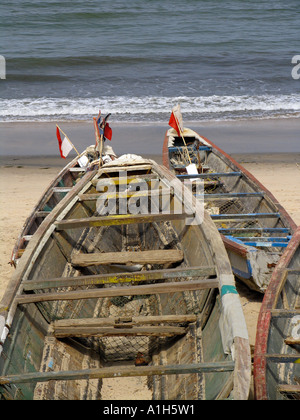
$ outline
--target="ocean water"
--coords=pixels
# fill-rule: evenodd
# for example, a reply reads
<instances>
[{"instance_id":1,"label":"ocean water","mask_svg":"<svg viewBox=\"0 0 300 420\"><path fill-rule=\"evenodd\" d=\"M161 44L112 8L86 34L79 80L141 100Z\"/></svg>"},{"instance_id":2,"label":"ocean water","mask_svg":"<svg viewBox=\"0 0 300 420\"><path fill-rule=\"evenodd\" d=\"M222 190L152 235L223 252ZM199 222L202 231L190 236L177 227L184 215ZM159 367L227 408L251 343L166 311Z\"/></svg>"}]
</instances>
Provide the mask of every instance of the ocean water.
<instances>
[{"instance_id":1,"label":"ocean water","mask_svg":"<svg viewBox=\"0 0 300 420\"><path fill-rule=\"evenodd\" d=\"M111 121L151 121L166 122L174 105L180 103L185 121L227 120L251 118L300 117L300 80L293 77L293 57L300 54L300 13L299 0L113 0L60 1L56 0L14 0L6 1L0 0L0 53L6 60L6 79L0 80L0 121L31 121L86 120L97 114L99 109L104 113L112 113Z\"/></svg>"}]
</instances>

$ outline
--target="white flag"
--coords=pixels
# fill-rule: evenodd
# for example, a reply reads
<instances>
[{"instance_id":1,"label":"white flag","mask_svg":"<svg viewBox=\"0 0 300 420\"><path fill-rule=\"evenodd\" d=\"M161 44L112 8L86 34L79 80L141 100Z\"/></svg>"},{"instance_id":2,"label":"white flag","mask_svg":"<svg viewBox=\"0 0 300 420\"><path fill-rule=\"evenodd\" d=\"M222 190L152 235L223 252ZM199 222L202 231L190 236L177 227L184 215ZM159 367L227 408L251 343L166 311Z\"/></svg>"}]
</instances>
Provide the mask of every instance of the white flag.
<instances>
[{"instance_id":1,"label":"white flag","mask_svg":"<svg viewBox=\"0 0 300 420\"><path fill-rule=\"evenodd\" d=\"M74 146L73 145L68 138L64 134L64 139L62 140L61 141L60 131L61 131L59 127L57 125L56 131L59 147L60 153L62 158L66 158ZM61 133L65 134L63 132Z\"/></svg>"},{"instance_id":2,"label":"white flag","mask_svg":"<svg viewBox=\"0 0 300 420\"><path fill-rule=\"evenodd\" d=\"M67 156L73 148L72 144L71 144L67 138L68 137L64 137L63 141L62 142L61 148L63 156L66 157L67 157Z\"/></svg>"}]
</instances>

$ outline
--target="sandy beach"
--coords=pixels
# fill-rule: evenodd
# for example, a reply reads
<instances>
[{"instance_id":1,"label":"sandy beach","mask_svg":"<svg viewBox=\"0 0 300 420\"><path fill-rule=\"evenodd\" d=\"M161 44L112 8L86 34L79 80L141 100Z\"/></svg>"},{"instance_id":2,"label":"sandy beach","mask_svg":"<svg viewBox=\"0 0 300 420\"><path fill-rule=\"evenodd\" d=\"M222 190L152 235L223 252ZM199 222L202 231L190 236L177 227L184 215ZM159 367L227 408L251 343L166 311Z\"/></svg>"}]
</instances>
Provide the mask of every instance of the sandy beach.
<instances>
[{"instance_id":1,"label":"sandy beach","mask_svg":"<svg viewBox=\"0 0 300 420\"><path fill-rule=\"evenodd\" d=\"M57 156L22 156L14 155L6 158L2 155L0 161L0 233L1 237L0 262L0 297L2 296L14 270L10 263L11 253L16 240L26 219L50 182L66 162ZM270 153L245 153L244 146L239 148L230 145L228 152L263 184L269 189L290 214L296 223L300 226L300 146L297 153L294 149L289 153L287 147L281 152L274 153L274 147L270 147ZM255 345L256 324L261 302L262 296L249 291L244 285L238 285L243 307L247 321L251 347ZM0 128L7 141L15 142L20 134L20 126L14 127L11 125ZM126 127L126 137L131 133L131 139L139 139L143 131L143 127L139 126L136 134L132 127ZM28 136L37 128L36 138L42 135L41 129L46 128L42 124L34 125L28 125L30 128ZM147 153L143 156L151 157L161 164L160 148L156 147L151 156ZM215 138L208 135L207 131L212 131L212 127L208 127L204 135L224 149L224 145ZM125 153L125 143L119 148L121 140L116 143L116 149L120 149ZM84 131L87 127L83 124L79 126ZM275 131L275 142L278 147L277 136ZM157 133L164 131L156 128ZM148 126L147 136L150 136ZM160 137L161 144L164 137ZM133 143L129 142L131 149ZM234 151L242 151L234 154ZM2 147L6 147L2 142Z\"/></svg>"}]
</instances>

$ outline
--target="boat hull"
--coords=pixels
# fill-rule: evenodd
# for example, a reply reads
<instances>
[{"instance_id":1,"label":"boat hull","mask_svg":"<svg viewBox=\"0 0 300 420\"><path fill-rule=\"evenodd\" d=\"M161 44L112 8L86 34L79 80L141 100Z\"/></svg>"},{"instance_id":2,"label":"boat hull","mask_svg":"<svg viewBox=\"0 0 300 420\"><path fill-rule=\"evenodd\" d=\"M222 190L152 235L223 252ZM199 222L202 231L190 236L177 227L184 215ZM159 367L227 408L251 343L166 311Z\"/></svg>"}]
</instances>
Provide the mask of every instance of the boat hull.
<instances>
[{"instance_id":1,"label":"boat hull","mask_svg":"<svg viewBox=\"0 0 300 420\"><path fill-rule=\"evenodd\" d=\"M300 309L300 229L298 228L281 258L273 273L270 283L263 300L258 320L254 359L254 373L255 399L262 400L300 399L300 336L299 331Z\"/></svg>"},{"instance_id":2,"label":"boat hull","mask_svg":"<svg viewBox=\"0 0 300 420\"><path fill-rule=\"evenodd\" d=\"M234 274L251 288L264 294L274 268L296 228L296 224L274 196L246 169L208 139L189 129L185 129L184 134L187 144L197 141L202 147L189 152L196 163L201 162L198 170L200 179L204 182L204 204L208 206L211 216L215 222L221 235L229 256ZM166 132L163 147L163 164L177 175L179 179L187 182L196 175L186 175L187 160L183 164L182 153L178 154L176 148L185 149L182 139L177 137L175 130L171 129Z\"/></svg>"},{"instance_id":3,"label":"boat hull","mask_svg":"<svg viewBox=\"0 0 300 420\"><path fill-rule=\"evenodd\" d=\"M27 246L1 303L0 323L1 327L0 390L3 399L104 399L105 379L117 377L144 377L151 391L151 397L157 399L218 399L223 398L246 399L249 393L251 368L249 344L246 325L230 266L223 244L209 216L202 212L197 201L186 190L188 218L185 213L164 212L125 214L119 212L123 192L132 209L137 202L148 207L149 190L139 188L159 183L161 193L172 184L171 207L181 202L183 186L170 172L151 161L144 161L140 164L116 163L86 174L41 224ZM98 215L108 203L110 196L118 197L117 214ZM128 189L127 179L140 180L136 198ZM108 178L113 179L115 190L108 193L104 186ZM126 176L125 192L120 190ZM120 171L122 175L116 182L116 176ZM147 201L140 200L146 193ZM111 252L115 256L111 264ZM147 359L145 366L142 357Z\"/></svg>"}]
</instances>

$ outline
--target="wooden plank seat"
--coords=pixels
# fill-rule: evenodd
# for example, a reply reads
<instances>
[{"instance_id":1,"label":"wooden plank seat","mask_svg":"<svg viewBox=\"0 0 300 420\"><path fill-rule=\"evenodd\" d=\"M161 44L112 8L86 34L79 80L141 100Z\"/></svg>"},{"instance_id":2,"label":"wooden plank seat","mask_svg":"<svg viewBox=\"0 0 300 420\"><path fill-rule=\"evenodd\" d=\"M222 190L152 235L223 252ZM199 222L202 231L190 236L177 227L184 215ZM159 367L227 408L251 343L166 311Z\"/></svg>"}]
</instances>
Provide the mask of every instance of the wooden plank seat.
<instances>
[{"instance_id":1,"label":"wooden plank seat","mask_svg":"<svg viewBox=\"0 0 300 420\"><path fill-rule=\"evenodd\" d=\"M211 151L212 149L212 147L208 146L199 146L198 149L196 145L189 146L191 145L188 146L169 146L168 149L170 153L174 153L184 151L185 151L187 148L189 152L195 151L196 152L197 150L202 151Z\"/></svg>"},{"instance_id":2,"label":"wooden plank seat","mask_svg":"<svg viewBox=\"0 0 300 420\"><path fill-rule=\"evenodd\" d=\"M161 280L169 280L175 278L199 277L214 276L217 274L214 266L197 266L195 267L184 267L159 270L153 270L130 273L126 272L111 274L103 274L85 275L77 277L64 277L44 279L28 280L22 282L22 286L24 291L53 288L82 286L106 284L130 283L137 282Z\"/></svg>"},{"instance_id":3,"label":"wooden plank seat","mask_svg":"<svg viewBox=\"0 0 300 420\"><path fill-rule=\"evenodd\" d=\"M260 242L258 241L267 242L272 242L276 241L281 242L289 242L289 241L291 238L291 236L283 237L271 237L273 236L267 237L254 237L256 236L250 237L251 236L247 237L238 236L237 239L243 241L255 241Z\"/></svg>"},{"instance_id":4,"label":"wooden plank seat","mask_svg":"<svg viewBox=\"0 0 300 420\"><path fill-rule=\"evenodd\" d=\"M9 375L0 377L0 384L3 385L10 384L43 382L53 380L63 380L107 378L144 376L161 375L172 375L198 373L226 372L233 371L235 365L234 361L221 361L219 362L207 362L182 365L169 365L131 366L117 366L96 368L71 371L60 371L38 372L25 373L13 375Z\"/></svg>"},{"instance_id":5,"label":"wooden plank seat","mask_svg":"<svg viewBox=\"0 0 300 420\"><path fill-rule=\"evenodd\" d=\"M160 264L180 262L184 259L184 255L183 251L175 249L164 249L160 250L154 250L131 252L123 252L93 253L88 254L80 253L71 255L71 263L75 266L85 267L95 265L120 264Z\"/></svg>"},{"instance_id":6,"label":"wooden plank seat","mask_svg":"<svg viewBox=\"0 0 300 420\"><path fill-rule=\"evenodd\" d=\"M162 213L158 214L139 214L131 215L133 214L117 215L110 215L99 217L93 217L77 219L69 219L58 221L54 223L57 230L62 230L85 227L110 226L115 225L136 224L141 223L160 222L172 220L179 220L187 218L192 216L185 213L177 213L179 214L171 213Z\"/></svg>"},{"instance_id":7,"label":"wooden plank seat","mask_svg":"<svg viewBox=\"0 0 300 420\"><path fill-rule=\"evenodd\" d=\"M119 177L99 178L93 179L91 182L93 186L108 186L113 184L118 185L125 185L129 183L132 184L137 184L141 182L146 182L155 180L159 180L157 174L143 174L134 176L126 175L128 173L125 173L125 176L122 176L122 172L121 172Z\"/></svg>"},{"instance_id":8,"label":"wooden plank seat","mask_svg":"<svg viewBox=\"0 0 300 420\"><path fill-rule=\"evenodd\" d=\"M71 300L112 297L123 296L131 296L144 295L159 294L190 291L211 288L217 288L219 284L217 279L203 279L203 280L172 282L167 282L156 284L151 284L135 286L121 287L99 288L65 292L45 293L38 293L19 295L16 299L16 304L24 304L48 301Z\"/></svg>"},{"instance_id":9,"label":"wooden plank seat","mask_svg":"<svg viewBox=\"0 0 300 420\"><path fill-rule=\"evenodd\" d=\"M153 316L123 317L96 318L74 319L67 319L57 320L51 323L49 331L57 338L74 337L103 336L121 336L125 335L148 336L163 336L168 337L176 335L182 335L186 333L186 328L182 327L166 325L161 325L167 323L186 324L191 322L195 322L197 318L194 314L189 315L175 315Z\"/></svg>"},{"instance_id":10,"label":"wooden plank seat","mask_svg":"<svg viewBox=\"0 0 300 420\"><path fill-rule=\"evenodd\" d=\"M235 192L237 193L217 193L199 194L195 194L196 197L204 197L205 200L218 200L222 199L227 200L231 198L244 198L255 197L260 198L264 196L264 192L257 192L245 193L239 192L241 193Z\"/></svg>"},{"instance_id":11,"label":"wooden plank seat","mask_svg":"<svg viewBox=\"0 0 300 420\"><path fill-rule=\"evenodd\" d=\"M241 214L243 213L237 214L233 214L227 213L229 214L222 214L210 215L213 220L216 221L231 220L233 221L238 220L242 220L246 219L247 220L271 218L279 218L281 214L277 213L255 213Z\"/></svg>"},{"instance_id":12,"label":"wooden plank seat","mask_svg":"<svg viewBox=\"0 0 300 420\"><path fill-rule=\"evenodd\" d=\"M184 315L178 314L173 315L141 316L125 316L98 318L69 318L56 320L51 323L51 327L55 330L59 328L75 328L84 326L89 327L94 327L113 326L118 327L142 325L152 324L173 323L187 323L196 322L197 318L196 314L188 314Z\"/></svg>"},{"instance_id":13,"label":"wooden plank seat","mask_svg":"<svg viewBox=\"0 0 300 420\"><path fill-rule=\"evenodd\" d=\"M79 201L95 201L102 197L104 193L106 199L118 199L134 197L136 198L141 197L149 197L169 195L173 194L173 189L169 188L163 188L159 189L152 189L144 191L135 191L115 192L95 193L78 194Z\"/></svg>"},{"instance_id":14,"label":"wooden plank seat","mask_svg":"<svg viewBox=\"0 0 300 420\"><path fill-rule=\"evenodd\" d=\"M255 238L257 237L251 238L243 237L227 236L226 234L226 238L227 238L238 243L241 243L248 246L257 247L287 247L290 239L286 238L277 238L277 239L272 237L264 238Z\"/></svg>"},{"instance_id":15,"label":"wooden plank seat","mask_svg":"<svg viewBox=\"0 0 300 420\"><path fill-rule=\"evenodd\" d=\"M232 233L232 234L245 233L290 233L290 229L288 228L264 228L256 227L252 228L248 227L244 228L243 227L239 228L231 227L227 227L229 228L218 228L218 231L223 234L227 234Z\"/></svg>"},{"instance_id":16,"label":"wooden plank seat","mask_svg":"<svg viewBox=\"0 0 300 420\"><path fill-rule=\"evenodd\" d=\"M299 400L300 398L300 385L294 385L284 384L280 384L277 388L279 393L283 394L291 399Z\"/></svg>"},{"instance_id":17,"label":"wooden plank seat","mask_svg":"<svg viewBox=\"0 0 300 420\"><path fill-rule=\"evenodd\" d=\"M180 179L198 178L203 179L207 178L224 177L230 177L241 176L241 172L206 172L208 173L196 174L180 174L175 176Z\"/></svg>"},{"instance_id":18,"label":"wooden plank seat","mask_svg":"<svg viewBox=\"0 0 300 420\"><path fill-rule=\"evenodd\" d=\"M79 337L92 337L90 336L99 337L128 336L145 336L164 337L168 337L184 335L186 332L186 327L162 326L150 326L126 327L122 328L108 327L86 327L82 327L72 328L58 328L54 331L54 335L56 338Z\"/></svg>"}]
</instances>

